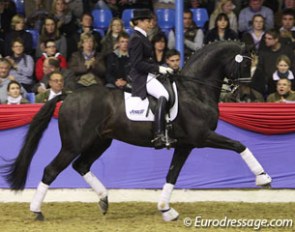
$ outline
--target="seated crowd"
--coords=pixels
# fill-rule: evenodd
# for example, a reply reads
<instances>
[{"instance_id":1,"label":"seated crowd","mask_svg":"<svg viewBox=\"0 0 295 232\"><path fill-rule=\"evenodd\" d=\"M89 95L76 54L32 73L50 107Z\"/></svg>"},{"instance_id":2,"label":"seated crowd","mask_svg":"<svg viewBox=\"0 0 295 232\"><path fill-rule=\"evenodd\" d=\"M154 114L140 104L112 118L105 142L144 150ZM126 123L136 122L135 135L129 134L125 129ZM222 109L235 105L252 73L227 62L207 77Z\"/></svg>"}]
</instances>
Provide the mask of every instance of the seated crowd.
<instances>
[{"instance_id":1,"label":"seated crowd","mask_svg":"<svg viewBox=\"0 0 295 232\"><path fill-rule=\"evenodd\" d=\"M151 1L113 1L107 0L101 1L31 0L24 1L24 14L18 14L13 0L2 0L0 4L0 15L1 19L0 32L0 104L44 103L60 93L71 93L73 90L95 84L104 85L109 88L125 89L129 84L128 74L130 69L128 50L129 38L133 30L125 30L122 15L125 9L148 8L155 13L150 21L150 31L147 35L153 46L153 54L151 58L158 64L172 68L176 74L181 71L180 62L180 53L175 48L176 37L174 28L168 31L162 30L157 21L156 10L160 8L175 8L174 1L155 0ZM252 65L247 81L234 91L221 95L220 102L290 102L295 101L295 32L295 0L280 0L274 1L252 0L243 1L231 0L185 0L183 17L184 53L185 62L196 51L206 45L218 41L230 40L244 42L251 51ZM94 19L91 12L97 8L110 9L113 17L106 31L96 30L93 26ZM205 8L209 16L207 23L200 28L194 20L192 8ZM37 31L38 35L35 45L33 36L27 29ZM34 102L28 96L34 94Z\"/></svg>"}]
</instances>

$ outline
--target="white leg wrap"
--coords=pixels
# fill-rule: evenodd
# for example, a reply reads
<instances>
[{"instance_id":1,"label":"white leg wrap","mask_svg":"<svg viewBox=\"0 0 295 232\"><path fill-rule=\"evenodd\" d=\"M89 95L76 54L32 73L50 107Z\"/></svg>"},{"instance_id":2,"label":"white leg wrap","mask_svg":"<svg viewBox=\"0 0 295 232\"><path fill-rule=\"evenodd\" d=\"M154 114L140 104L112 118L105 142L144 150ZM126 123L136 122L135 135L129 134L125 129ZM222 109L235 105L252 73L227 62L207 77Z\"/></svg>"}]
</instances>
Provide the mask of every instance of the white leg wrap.
<instances>
[{"instance_id":1,"label":"white leg wrap","mask_svg":"<svg viewBox=\"0 0 295 232\"><path fill-rule=\"evenodd\" d=\"M250 169L253 173L253 174L257 176L258 175L265 171L264 170L260 164L249 149L247 147L243 152L239 153L241 154L241 156Z\"/></svg>"},{"instance_id":2,"label":"white leg wrap","mask_svg":"<svg viewBox=\"0 0 295 232\"><path fill-rule=\"evenodd\" d=\"M167 183L165 184L164 185L162 191L161 196L158 203L158 210L168 210L169 208L169 204L172 192L174 188L174 185L172 184Z\"/></svg>"},{"instance_id":3,"label":"white leg wrap","mask_svg":"<svg viewBox=\"0 0 295 232\"><path fill-rule=\"evenodd\" d=\"M44 199L46 194L49 187L49 186L45 184L42 182L40 182L38 186L34 196L31 202L30 206L30 210L33 212L41 212L41 205Z\"/></svg>"},{"instance_id":4,"label":"white leg wrap","mask_svg":"<svg viewBox=\"0 0 295 232\"><path fill-rule=\"evenodd\" d=\"M103 184L99 181L93 173L89 172L83 176L84 179L91 187L97 194L100 197L98 198L103 198L107 196L107 190Z\"/></svg>"}]
</instances>

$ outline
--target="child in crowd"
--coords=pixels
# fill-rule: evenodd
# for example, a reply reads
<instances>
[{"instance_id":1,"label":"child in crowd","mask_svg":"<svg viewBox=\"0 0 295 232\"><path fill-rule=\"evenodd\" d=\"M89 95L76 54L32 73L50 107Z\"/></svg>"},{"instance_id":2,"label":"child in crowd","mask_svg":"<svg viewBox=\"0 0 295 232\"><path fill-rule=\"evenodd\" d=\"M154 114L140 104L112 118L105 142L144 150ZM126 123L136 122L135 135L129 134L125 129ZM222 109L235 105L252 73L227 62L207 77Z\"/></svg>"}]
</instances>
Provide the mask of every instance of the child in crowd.
<instances>
[{"instance_id":1,"label":"child in crowd","mask_svg":"<svg viewBox=\"0 0 295 232\"><path fill-rule=\"evenodd\" d=\"M275 92L276 88L276 85L279 79L280 80L282 78L287 78L291 83L291 87L293 91L295 88L295 84L294 75L292 71L290 70L291 62L291 61L288 56L284 55L280 55L282 56L279 56L276 62L276 71L273 73L272 78L269 82L269 92L271 93Z\"/></svg>"}]
</instances>

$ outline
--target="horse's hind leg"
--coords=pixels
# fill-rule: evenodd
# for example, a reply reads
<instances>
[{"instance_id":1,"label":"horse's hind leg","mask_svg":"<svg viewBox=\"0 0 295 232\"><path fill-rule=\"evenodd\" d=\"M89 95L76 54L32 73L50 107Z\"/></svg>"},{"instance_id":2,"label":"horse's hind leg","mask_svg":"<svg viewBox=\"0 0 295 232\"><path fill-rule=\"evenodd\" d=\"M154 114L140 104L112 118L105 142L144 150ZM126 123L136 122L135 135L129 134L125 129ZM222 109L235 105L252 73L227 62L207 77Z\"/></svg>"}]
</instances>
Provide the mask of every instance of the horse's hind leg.
<instances>
[{"instance_id":1,"label":"horse's hind leg","mask_svg":"<svg viewBox=\"0 0 295 232\"><path fill-rule=\"evenodd\" d=\"M162 214L163 220L166 221L170 221L177 220L179 215L179 213L174 209L169 206L170 199L175 185L180 172L192 149L193 148L183 148L177 147L174 152L172 161L171 162L170 166L169 171L166 177L166 182L163 187L162 190L161 196L158 202L158 209Z\"/></svg>"},{"instance_id":2,"label":"horse's hind leg","mask_svg":"<svg viewBox=\"0 0 295 232\"><path fill-rule=\"evenodd\" d=\"M210 147L215 148L226 149L234 151L240 154L242 158L252 172L256 177L256 185L261 186L266 186L270 184L272 180L270 176L266 173L261 165L257 160L249 149L239 142L220 135L214 132L211 132L207 138L204 143L204 147Z\"/></svg>"},{"instance_id":3,"label":"horse's hind leg","mask_svg":"<svg viewBox=\"0 0 295 232\"><path fill-rule=\"evenodd\" d=\"M84 151L81 154L77 160L73 163L73 167L84 179L91 187L96 193L100 199L99 204L100 209L103 214L106 214L108 209L108 203L107 190L105 186L103 184L90 170L90 169L92 165L103 153L111 144L112 140L101 140L97 139L94 144Z\"/></svg>"},{"instance_id":4,"label":"horse's hind leg","mask_svg":"<svg viewBox=\"0 0 295 232\"><path fill-rule=\"evenodd\" d=\"M54 181L59 174L74 160L76 156L70 151L64 148L63 147L55 158L44 170L43 177L37 188L37 189L33 198L30 205L30 210L36 214L36 220L44 220L44 217L41 211L41 206L43 201L45 197L50 184Z\"/></svg>"}]
</instances>

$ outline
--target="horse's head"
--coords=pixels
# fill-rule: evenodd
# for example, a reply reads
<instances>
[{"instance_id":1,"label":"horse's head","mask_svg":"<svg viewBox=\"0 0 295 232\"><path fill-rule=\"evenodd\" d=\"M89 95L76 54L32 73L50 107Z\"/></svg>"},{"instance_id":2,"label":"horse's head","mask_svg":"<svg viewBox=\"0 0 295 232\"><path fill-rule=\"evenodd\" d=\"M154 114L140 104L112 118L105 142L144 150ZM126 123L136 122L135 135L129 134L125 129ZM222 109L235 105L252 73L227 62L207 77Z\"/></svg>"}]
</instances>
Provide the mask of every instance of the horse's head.
<instances>
[{"instance_id":1,"label":"horse's head","mask_svg":"<svg viewBox=\"0 0 295 232\"><path fill-rule=\"evenodd\" d=\"M204 80L221 79L226 77L233 80L241 78L250 77L251 58L245 47L242 43L230 41L223 41L221 42L216 42L205 46L193 55L186 64L183 70L183 74L194 77L198 77Z\"/></svg>"}]
</instances>

